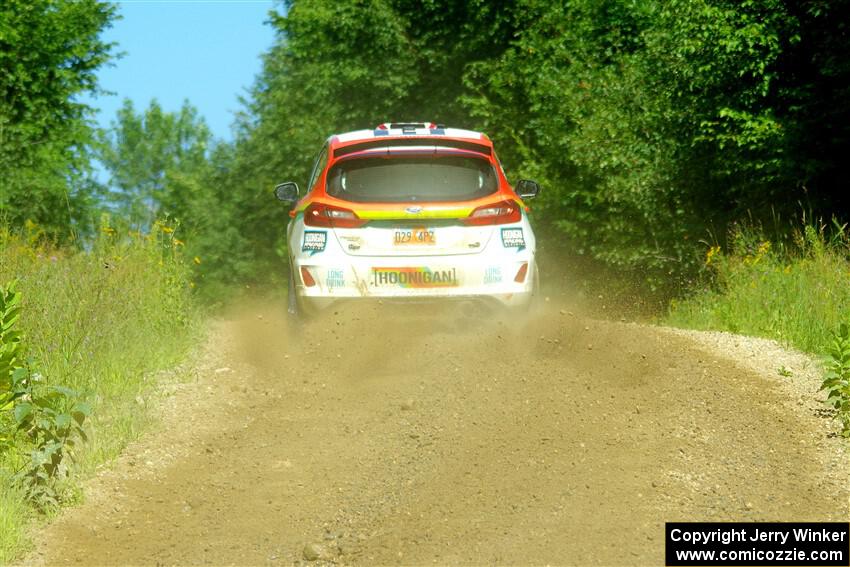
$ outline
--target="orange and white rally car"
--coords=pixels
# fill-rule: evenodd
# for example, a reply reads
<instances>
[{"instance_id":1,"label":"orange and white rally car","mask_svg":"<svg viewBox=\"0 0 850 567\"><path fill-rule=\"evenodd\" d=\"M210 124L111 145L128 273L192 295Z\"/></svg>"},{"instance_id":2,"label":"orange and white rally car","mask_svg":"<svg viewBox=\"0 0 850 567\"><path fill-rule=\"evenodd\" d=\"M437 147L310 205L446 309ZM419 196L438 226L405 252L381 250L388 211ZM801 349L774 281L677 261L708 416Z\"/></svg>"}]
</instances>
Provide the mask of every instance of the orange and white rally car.
<instances>
[{"instance_id":1,"label":"orange and white rally car","mask_svg":"<svg viewBox=\"0 0 850 567\"><path fill-rule=\"evenodd\" d=\"M290 268L289 311L319 310L341 300L357 298L392 298L397 299L446 298L485 301L508 306L527 307L537 286L536 244L523 201L539 194L539 184L523 179L511 188L489 138L485 134L431 123L384 123L372 129L333 135L325 142L314 165L305 196L300 197L297 183L283 183L274 188L277 198L292 205L287 233Z\"/></svg>"}]
</instances>

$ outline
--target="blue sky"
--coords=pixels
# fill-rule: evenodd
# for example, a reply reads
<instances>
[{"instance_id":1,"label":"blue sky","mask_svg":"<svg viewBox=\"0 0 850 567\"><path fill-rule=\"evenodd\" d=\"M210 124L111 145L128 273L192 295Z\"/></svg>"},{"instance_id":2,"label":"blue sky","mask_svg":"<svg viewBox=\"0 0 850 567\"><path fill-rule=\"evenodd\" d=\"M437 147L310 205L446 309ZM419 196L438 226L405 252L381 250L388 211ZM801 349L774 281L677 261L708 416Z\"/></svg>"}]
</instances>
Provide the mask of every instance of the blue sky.
<instances>
[{"instance_id":1,"label":"blue sky","mask_svg":"<svg viewBox=\"0 0 850 567\"><path fill-rule=\"evenodd\" d=\"M125 0L117 3L122 18L103 34L104 40L117 42L116 52L125 52L112 66L103 68L98 74L101 88L116 94L85 99L90 105L99 110L98 123L107 127L125 98L131 98L137 110L147 107L151 99L156 98L166 111L177 111L186 98L199 110L216 138L230 140L233 115L240 107L238 98L246 92L261 69L260 55L272 45L274 33L267 23L269 10L276 7L272 0Z\"/></svg>"}]
</instances>

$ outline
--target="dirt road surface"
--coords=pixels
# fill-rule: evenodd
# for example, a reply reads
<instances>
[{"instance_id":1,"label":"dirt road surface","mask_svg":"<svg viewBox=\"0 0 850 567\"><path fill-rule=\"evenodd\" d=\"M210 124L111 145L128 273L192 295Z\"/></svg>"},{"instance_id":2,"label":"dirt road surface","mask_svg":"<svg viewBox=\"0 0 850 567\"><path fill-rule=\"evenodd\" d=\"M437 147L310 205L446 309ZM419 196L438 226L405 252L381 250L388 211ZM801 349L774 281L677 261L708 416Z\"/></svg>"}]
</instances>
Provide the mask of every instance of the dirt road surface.
<instances>
[{"instance_id":1,"label":"dirt road surface","mask_svg":"<svg viewBox=\"0 0 850 567\"><path fill-rule=\"evenodd\" d=\"M729 347L650 327L586 319L552 303L524 322L503 315L481 320L454 308L433 309L374 305L339 313L300 329L289 328L280 304L257 305L215 325L194 381L165 389L161 399L162 425L129 448L124 456L88 484L86 503L67 512L38 536L41 546L24 561L29 564L124 565L452 564L663 565L664 521L819 521L848 519L848 460L832 423L817 414L813 384L777 375L778 360L770 353L754 353L748 341Z\"/></svg>"}]
</instances>

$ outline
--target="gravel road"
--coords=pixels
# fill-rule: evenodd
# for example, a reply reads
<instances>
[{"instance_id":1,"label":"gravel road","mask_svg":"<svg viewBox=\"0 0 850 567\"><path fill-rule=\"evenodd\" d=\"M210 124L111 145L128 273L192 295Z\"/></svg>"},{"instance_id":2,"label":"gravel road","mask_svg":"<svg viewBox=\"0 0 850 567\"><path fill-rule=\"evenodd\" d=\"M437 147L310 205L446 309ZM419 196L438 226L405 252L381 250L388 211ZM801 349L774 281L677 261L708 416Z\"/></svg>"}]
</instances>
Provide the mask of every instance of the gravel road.
<instances>
[{"instance_id":1,"label":"gravel road","mask_svg":"<svg viewBox=\"0 0 850 567\"><path fill-rule=\"evenodd\" d=\"M848 521L848 460L846 448L816 402L817 370L805 357L784 351L772 343L725 335L687 332L587 319L551 302L524 322L504 316L470 317L460 309L374 305L350 309L301 328L290 328L278 303L254 305L214 324L191 381L165 387L158 402L162 423L86 486L86 503L65 513L38 537L44 543L24 561L28 564L205 564L228 565L353 564L663 565L664 521ZM781 365L792 372L790 378L778 375Z\"/></svg>"}]
</instances>

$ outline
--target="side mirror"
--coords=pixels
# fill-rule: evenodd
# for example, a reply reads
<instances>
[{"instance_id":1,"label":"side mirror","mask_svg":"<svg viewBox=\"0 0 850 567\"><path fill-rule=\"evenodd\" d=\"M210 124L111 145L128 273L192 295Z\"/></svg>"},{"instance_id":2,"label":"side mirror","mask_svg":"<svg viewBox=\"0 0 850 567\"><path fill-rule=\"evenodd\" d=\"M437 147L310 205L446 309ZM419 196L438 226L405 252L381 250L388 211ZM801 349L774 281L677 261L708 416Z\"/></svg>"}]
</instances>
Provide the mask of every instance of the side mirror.
<instances>
[{"instance_id":1,"label":"side mirror","mask_svg":"<svg viewBox=\"0 0 850 567\"><path fill-rule=\"evenodd\" d=\"M274 192L277 199L283 202L292 203L297 202L299 195L299 189L297 183L293 182L287 182L278 185L275 187Z\"/></svg>"},{"instance_id":2,"label":"side mirror","mask_svg":"<svg viewBox=\"0 0 850 567\"><path fill-rule=\"evenodd\" d=\"M538 183L531 180L521 179L516 183L515 192L523 199L530 199L536 197L540 191L540 187Z\"/></svg>"}]
</instances>

